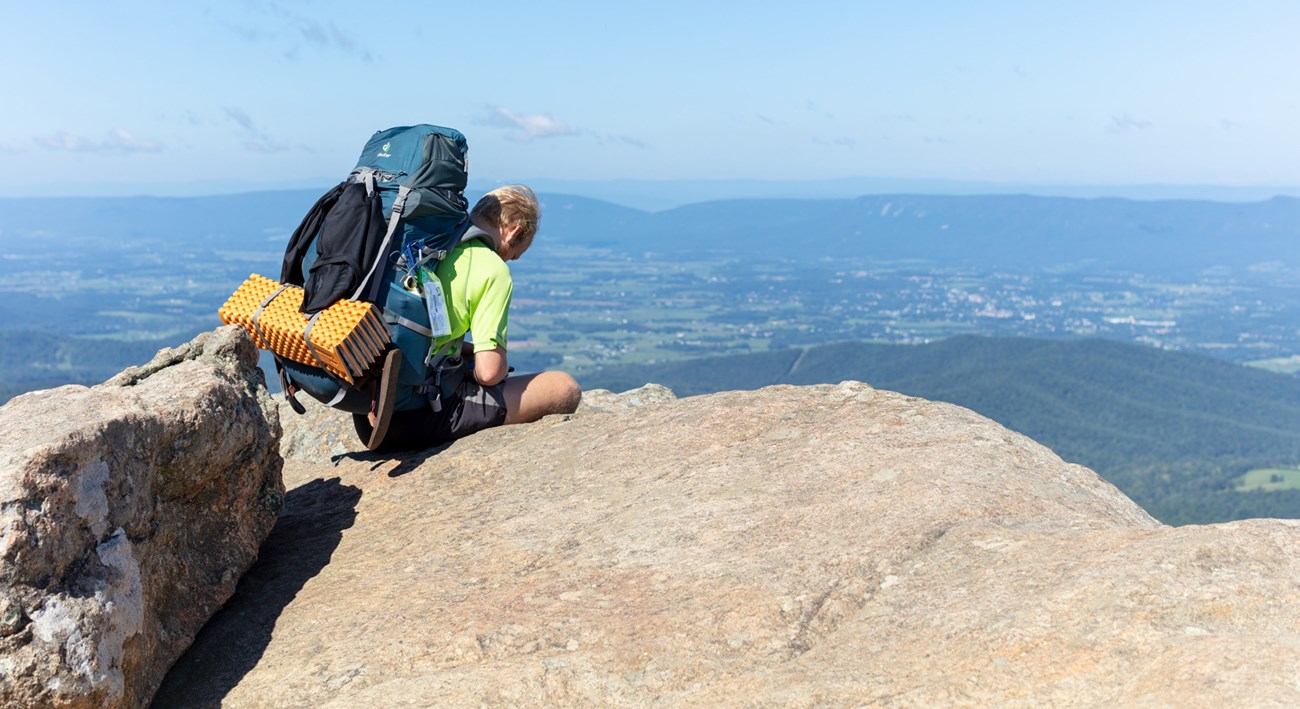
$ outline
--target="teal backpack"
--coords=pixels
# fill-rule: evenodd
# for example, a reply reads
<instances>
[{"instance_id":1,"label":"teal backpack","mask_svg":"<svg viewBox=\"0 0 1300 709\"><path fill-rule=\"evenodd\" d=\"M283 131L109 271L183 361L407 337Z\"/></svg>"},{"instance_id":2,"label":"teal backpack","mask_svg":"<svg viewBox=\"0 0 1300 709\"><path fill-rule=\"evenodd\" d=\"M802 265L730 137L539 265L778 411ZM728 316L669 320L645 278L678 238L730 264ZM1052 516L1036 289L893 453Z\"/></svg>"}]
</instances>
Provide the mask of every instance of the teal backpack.
<instances>
[{"instance_id":1,"label":"teal backpack","mask_svg":"<svg viewBox=\"0 0 1300 709\"><path fill-rule=\"evenodd\" d=\"M430 271L465 236L470 224L464 192L467 179L466 138L458 131L428 124L379 130L368 140L350 176L319 199L290 238L282 266L281 283L303 286L305 294L302 312L310 317L341 298L370 302L381 308L393 342L402 352L394 410L409 410L428 405L439 411L442 396L453 390L465 374L458 347L452 354L430 361L431 328L426 303L416 274L420 266ZM276 367L290 404L299 414L305 411L292 393L297 389L332 407L355 414L365 414L372 404L366 377L353 386L323 369L275 356Z\"/></svg>"}]
</instances>

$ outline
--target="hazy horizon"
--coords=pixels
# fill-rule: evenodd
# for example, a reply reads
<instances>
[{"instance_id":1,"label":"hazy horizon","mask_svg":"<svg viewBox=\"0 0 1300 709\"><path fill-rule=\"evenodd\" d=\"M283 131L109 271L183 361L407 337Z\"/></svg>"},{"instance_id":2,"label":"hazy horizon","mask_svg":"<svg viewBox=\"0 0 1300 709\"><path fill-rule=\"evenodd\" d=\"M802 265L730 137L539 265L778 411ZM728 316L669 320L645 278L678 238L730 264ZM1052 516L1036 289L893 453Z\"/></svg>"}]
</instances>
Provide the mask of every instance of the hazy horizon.
<instances>
[{"instance_id":1,"label":"hazy horizon","mask_svg":"<svg viewBox=\"0 0 1300 709\"><path fill-rule=\"evenodd\" d=\"M651 180L624 179L592 180L533 178L518 180L544 193L568 194L653 212L701 202L729 199L838 199L875 195L908 194L942 196L1015 195L1076 198L1115 198L1141 201L1184 200L1227 202L1261 202L1278 196L1300 198L1300 186L1262 185L1164 184L1093 185L1085 184L1030 184L941 180L907 180L870 177L846 177L814 180L711 179ZM146 184L94 183L48 185L32 184L24 188L0 189L0 199L85 197L90 198L196 198L279 191L325 191L340 179L321 178L269 183L252 181L222 180ZM504 181L471 178L467 191L471 195L484 192Z\"/></svg>"}]
</instances>

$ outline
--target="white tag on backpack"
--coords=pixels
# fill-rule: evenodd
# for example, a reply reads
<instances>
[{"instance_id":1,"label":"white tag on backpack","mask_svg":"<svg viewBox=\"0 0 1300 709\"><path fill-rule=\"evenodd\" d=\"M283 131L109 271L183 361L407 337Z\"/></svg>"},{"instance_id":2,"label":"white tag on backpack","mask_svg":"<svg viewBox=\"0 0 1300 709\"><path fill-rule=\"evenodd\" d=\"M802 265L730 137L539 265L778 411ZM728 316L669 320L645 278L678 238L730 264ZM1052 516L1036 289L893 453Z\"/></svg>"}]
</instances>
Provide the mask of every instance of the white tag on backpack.
<instances>
[{"instance_id":1,"label":"white tag on backpack","mask_svg":"<svg viewBox=\"0 0 1300 709\"><path fill-rule=\"evenodd\" d=\"M426 279L422 278L425 300L429 317L430 328L435 338L452 334L444 296L440 281L435 277Z\"/></svg>"}]
</instances>

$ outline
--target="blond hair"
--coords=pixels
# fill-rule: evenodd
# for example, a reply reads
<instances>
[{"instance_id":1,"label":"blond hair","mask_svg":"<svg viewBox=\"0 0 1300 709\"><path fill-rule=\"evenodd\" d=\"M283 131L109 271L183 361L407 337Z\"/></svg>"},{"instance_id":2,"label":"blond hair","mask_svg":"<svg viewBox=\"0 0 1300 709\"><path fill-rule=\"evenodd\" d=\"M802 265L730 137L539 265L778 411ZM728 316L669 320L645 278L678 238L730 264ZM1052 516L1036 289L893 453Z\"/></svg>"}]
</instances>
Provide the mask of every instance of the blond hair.
<instances>
[{"instance_id":1,"label":"blond hair","mask_svg":"<svg viewBox=\"0 0 1300 709\"><path fill-rule=\"evenodd\" d=\"M537 231L540 218L540 207L536 195L528 186L513 184L494 189L482 197L471 210L471 217L497 225L502 232L512 227L519 227L516 238L521 246L526 249L530 244Z\"/></svg>"}]
</instances>

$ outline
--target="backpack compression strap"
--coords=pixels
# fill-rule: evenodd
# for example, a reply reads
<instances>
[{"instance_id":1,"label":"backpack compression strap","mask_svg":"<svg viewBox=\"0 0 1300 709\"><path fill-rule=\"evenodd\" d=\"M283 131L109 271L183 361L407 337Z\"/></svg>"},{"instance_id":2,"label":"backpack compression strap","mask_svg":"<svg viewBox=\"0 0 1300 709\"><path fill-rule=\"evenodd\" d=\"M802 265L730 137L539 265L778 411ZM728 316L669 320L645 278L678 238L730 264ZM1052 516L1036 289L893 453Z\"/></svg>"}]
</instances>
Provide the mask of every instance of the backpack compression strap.
<instances>
[{"instance_id":1,"label":"backpack compression strap","mask_svg":"<svg viewBox=\"0 0 1300 709\"><path fill-rule=\"evenodd\" d=\"M260 339L269 347L270 341L265 335L260 327L259 320L260 316L269 305L282 293L288 288L288 284L282 284L262 301L256 311L253 313L252 318L254 329Z\"/></svg>"},{"instance_id":2,"label":"backpack compression strap","mask_svg":"<svg viewBox=\"0 0 1300 709\"><path fill-rule=\"evenodd\" d=\"M435 336L432 330L416 322L402 316L394 312L393 316L396 323L406 328L431 339Z\"/></svg>"},{"instance_id":3,"label":"backpack compression strap","mask_svg":"<svg viewBox=\"0 0 1300 709\"><path fill-rule=\"evenodd\" d=\"M305 408L296 399L286 371L278 354L272 352L276 369L282 388L291 407L298 414L305 414ZM269 341L260 327L259 318L267 306L277 297L288 288L288 284L283 284L264 299L252 316L253 327L259 338L269 346Z\"/></svg>"},{"instance_id":4,"label":"backpack compression strap","mask_svg":"<svg viewBox=\"0 0 1300 709\"><path fill-rule=\"evenodd\" d=\"M328 371L323 361L320 357L311 339L310 334L320 315L319 312L310 317L303 333L303 339L318 368Z\"/></svg>"},{"instance_id":5,"label":"backpack compression strap","mask_svg":"<svg viewBox=\"0 0 1300 709\"><path fill-rule=\"evenodd\" d=\"M306 409L295 397L295 388L294 384L291 380L280 356L278 355L273 355L273 359L277 374L283 391L291 407L297 414L302 415L306 413Z\"/></svg>"}]
</instances>

